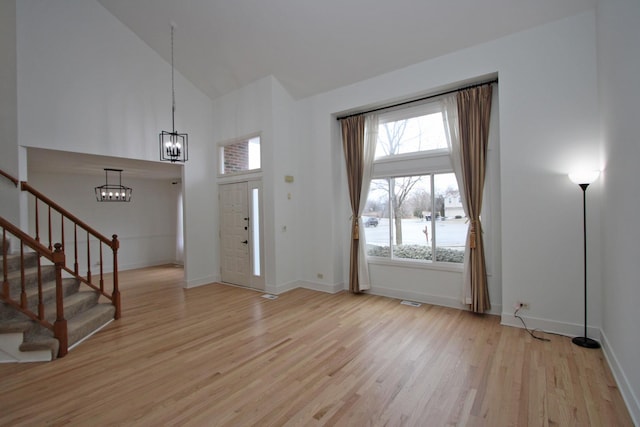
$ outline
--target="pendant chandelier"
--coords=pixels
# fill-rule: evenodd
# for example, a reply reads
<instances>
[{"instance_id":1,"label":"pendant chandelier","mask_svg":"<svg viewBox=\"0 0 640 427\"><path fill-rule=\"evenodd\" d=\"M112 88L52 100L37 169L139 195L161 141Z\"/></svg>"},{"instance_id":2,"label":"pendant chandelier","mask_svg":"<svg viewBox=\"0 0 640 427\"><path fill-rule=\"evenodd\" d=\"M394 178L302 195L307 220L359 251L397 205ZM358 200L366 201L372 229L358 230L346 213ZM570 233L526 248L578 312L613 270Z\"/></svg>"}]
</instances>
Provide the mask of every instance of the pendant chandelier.
<instances>
[{"instance_id":1,"label":"pendant chandelier","mask_svg":"<svg viewBox=\"0 0 640 427\"><path fill-rule=\"evenodd\" d=\"M131 202L132 188L128 187L122 185L122 177L121 179L122 169L117 169L105 168L105 184L101 186L95 187L95 194L98 202ZM119 184L109 184L108 175L109 177L109 172L117 172L119 177Z\"/></svg>"},{"instance_id":2,"label":"pendant chandelier","mask_svg":"<svg viewBox=\"0 0 640 427\"><path fill-rule=\"evenodd\" d=\"M178 162L186 162L188 159L188 134L178 133L175 129L175 112L176 108L174 82L174 25L172 22L171 27L171 79L172 101L172 131L162 131L159 135L160 161L169 161L173 163Z\"/></svg>"}]
</instances>

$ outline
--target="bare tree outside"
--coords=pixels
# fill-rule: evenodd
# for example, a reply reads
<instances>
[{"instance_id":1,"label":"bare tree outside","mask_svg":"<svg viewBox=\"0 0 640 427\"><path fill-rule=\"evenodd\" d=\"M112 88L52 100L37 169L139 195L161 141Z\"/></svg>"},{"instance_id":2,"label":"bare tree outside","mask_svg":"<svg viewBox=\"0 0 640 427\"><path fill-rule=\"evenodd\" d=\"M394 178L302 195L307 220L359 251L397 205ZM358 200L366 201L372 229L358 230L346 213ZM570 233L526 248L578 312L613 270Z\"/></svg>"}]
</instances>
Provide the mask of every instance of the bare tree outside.
<instances>
[{"instance_id":1,"label":"bare tree outside","mask_svg":"<svg viewBox=\"0 0 640 427\"><path fill-rule=\"evenodd\" d=\"M395 243L400 246L403 242L402 231L402 217L409 215L404 210L405 203L415 185L421 181L421 177L401 177L391 178L388 186L379 186L379 189L385 189L389 194L389 198L391 202L394 219L395 237ZM384 138L379 138L377 143L383 151L386 156L395 155L399 153L402 141L407 125L408 120L401 120L382 124L384 132Z\"/></svg>"},{"instance_id":2,"label":"bare tree outside","mask_svg":"<svg viewBox=\"0 0 640 427\"><path fill-rule=\"evenodd\" d=\"M394 216L395 240L397 245L403 245L402 226L402 218L409 215L404 208L408 197L415 185L421 181L422 177L414 177L405 177L391 178L389 187L391 192L390 199L392 204Z\"/></svg>"},{"instance_id":3,"label":"bare tree outside","mask_svg":"<svg viewBox=\"0 0 640 427\"><path fill-rule=\"evenodd\" d=\"M385 138L378 138L377 144L383 151L386 156L399 154L401 142L405 132L408 120L397 121L384 123L382 126L385 132Z\"/></svg>"},{"instance_id":4,"label":"bare tree outside","mask_svg":"<svg viewBox=\"0 0 640 427\"><path fill-rule=\"evenodd\" d=\"M431 212L432 209L431 204L431 194L427 190L423 189L417 189L407 202L408 203L407 207L413 212L413 216L417 217L422 219L427 212Z\"/></svg>"}]
</instances>

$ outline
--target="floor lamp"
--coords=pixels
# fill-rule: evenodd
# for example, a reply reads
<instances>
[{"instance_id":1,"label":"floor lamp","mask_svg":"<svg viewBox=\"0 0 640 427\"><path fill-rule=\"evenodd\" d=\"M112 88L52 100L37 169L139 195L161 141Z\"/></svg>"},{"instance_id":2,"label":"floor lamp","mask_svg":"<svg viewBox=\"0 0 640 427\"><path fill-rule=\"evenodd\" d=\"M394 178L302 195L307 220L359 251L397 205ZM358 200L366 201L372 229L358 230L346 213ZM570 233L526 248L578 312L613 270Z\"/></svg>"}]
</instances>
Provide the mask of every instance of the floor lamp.
<instances>
[{"instance_id":1,"label":"floor lamp","mask_svg":"<svg viewBox=\"0 0 640 427\"><path fill-rule=\"evenodd\" d=\"M576 337L571 340L576 345L587 348L600 348L600 343L593 339L587 337L587 251L586 228L586 190L589 185L598 178L600 172L596 170L569 174L569 179L574 183L579 185L583 192L583 241L584 257L583 261L584 275L584 335L580 337Z\"/></svg>"}]
</instances>

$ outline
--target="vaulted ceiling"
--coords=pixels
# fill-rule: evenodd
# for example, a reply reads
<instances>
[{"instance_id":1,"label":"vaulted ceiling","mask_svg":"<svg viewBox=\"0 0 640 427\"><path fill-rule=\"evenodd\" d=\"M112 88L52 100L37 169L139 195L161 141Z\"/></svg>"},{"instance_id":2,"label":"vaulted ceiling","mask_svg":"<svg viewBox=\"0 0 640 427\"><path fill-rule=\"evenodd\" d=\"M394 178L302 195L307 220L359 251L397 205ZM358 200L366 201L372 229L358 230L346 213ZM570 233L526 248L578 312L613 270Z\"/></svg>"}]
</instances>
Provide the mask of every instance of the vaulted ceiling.
<instances>
[{"instance_id":1,"label":"vaulted ceiling","mask_svg":"<svg viewBox=\"0 0 640 427\"><path fill-rule=\"evenodd\" d=\"M273 75L297 99L340 87L454 51L575 14L595 7L595 0L368 0L97 0L166 60L170 63L170 22L175 24L175 67L186 77L212 99L230 92L265 76Z\"/></svg>"},{"instance_id":2,"label":"vaulted ceiling","mask_svg":"<svg viewBox=\"0 0 640 427\"><path fill-rule=\"evenodd\" d=\"M271 74L279 80L294 98L299 99L353 83L451 52L579 13L595 7L595 0L275 0L97 0L169 63L171 59L171 23L175 24L175 66L188 80L213 99ZM29 170L57 173L73 170L79 173L102 175L104 164L124 169L123 177L178 180L182 174L180 165L31 149L29 153Z\"/></svg>"}]
</instances>

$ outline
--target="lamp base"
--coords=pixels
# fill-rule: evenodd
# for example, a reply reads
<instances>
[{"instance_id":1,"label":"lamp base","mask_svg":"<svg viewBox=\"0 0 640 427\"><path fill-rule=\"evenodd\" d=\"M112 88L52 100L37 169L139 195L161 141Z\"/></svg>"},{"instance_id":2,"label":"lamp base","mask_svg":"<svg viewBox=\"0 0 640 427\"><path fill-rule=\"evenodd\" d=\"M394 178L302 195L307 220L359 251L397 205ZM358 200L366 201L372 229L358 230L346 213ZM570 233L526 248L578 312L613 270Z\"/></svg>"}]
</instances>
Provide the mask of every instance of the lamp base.
<instances>
[{"instance_id":1,"label":"lamp base","mask_svg":"<svg viewBox=\"0 0 640 427\"><path fill-rule=\"evenodd\" d=\"M595 340L591 339L587 337L576 337L572 339L573 344L586 348L594 349L601 348L600 343Z\"/></svg>"}]
</instances>

